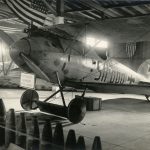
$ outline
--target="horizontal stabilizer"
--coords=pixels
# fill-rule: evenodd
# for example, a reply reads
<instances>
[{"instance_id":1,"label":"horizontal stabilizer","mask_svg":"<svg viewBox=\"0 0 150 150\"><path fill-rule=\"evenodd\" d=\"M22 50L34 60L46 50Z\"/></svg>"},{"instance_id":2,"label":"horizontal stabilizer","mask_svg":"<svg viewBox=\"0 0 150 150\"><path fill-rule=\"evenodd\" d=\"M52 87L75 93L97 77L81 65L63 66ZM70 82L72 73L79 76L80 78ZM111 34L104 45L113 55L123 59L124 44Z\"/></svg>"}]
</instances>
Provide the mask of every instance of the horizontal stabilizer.
<instances>
[{"instance_id":1,"label":"horizontal stabilizer","mask_svg":"<svg viewBox=\"0 0 150 150\"><path fill-rule=\"evenodd\" d=\"M140 80L139 85L145 85L150 86L150 82L147 82L141 81Z\"/></svg>"}]
</instances>

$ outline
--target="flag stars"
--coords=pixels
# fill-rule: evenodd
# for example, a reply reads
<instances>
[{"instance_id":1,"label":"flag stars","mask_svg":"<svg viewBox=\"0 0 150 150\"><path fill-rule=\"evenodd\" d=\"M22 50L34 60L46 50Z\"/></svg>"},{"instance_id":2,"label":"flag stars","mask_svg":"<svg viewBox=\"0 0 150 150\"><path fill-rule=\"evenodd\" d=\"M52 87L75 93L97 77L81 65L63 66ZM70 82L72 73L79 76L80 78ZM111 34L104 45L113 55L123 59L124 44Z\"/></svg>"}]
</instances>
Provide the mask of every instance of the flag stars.
<instances>
[{"instance_id":1,"label":"flag stars","mask_svg":"<svg viewBox=\"0 0 150 150\"><path fill-rule=\"evenodd\" d=\"M43 2L40 0L33 0L31 3L31 8L32 8L41 12L47 14L48 10L48 9L44 3L45 2ZM48 0L47 2L50 4L50 3Z\"/></svg>"}]
</instances>

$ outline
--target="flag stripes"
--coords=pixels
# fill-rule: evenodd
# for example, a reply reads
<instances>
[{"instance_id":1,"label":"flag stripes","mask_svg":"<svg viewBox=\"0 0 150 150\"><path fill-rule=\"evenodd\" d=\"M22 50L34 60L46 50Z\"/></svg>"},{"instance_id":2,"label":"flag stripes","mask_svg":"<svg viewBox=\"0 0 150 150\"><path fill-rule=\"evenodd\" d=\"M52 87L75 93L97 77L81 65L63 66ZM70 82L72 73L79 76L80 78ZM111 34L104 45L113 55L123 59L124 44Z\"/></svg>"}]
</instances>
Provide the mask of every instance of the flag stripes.
<instances>
[{"instance_id":1,"label":"flag stripes","mask_svg":"<svg viewBox=\"0 0 150 150\"><path fill-rule=\"evenodd\" d=\"M132 58L134 56L137 46L136 47L136 42L128 42L130 43L126 43L126 48L125 46L126 53L129 58Z\"/></svg>"},{"instance_id":2,"label":"flag stripes","mask_svg":"<svg viewBox=\"0 0 150 150\"><path fill-rule=\"evenodd\" d=\"M31 8L32 8L46 14L48 11L47 7L46 7L45 3L40 0L32 0L31 3Z\"/></svg>"},{"instance_id":3,"label":"flag stripes","mask_svg":"<svg viewBox=\"0 0 150 150\"><path fill-rule=\"evenodd\" d=\"M31 8L30 9L31 5L27 6L29 5L24 3L25 1L25 0L24 1L23 3L23 0L22 1L18 0L14 0L12 1L17 1L15 2L19 5L20 9L22 7L24 11L31 13L31 15L32 15L41 19L45 19L45 14L44 16L41 12L39 15L39 12L35 11L35 10Z\"/></svg>"},{"instance_id":4,"label":"flag stripes","mask_svg":"<svg viewBox=\"0 0 150 150\"><path fill-rule=\"evenodd\" d=\"M40 27L44 25L52 25L52 21L54 21L46 14L48 10L47 10L46 6L42 5L39 6L40 3L41 5L41 0L5 0L7 4L17 16L26 22L26 23L31 24L31 21L35 26Z\"/></svg>"}]
</instances>

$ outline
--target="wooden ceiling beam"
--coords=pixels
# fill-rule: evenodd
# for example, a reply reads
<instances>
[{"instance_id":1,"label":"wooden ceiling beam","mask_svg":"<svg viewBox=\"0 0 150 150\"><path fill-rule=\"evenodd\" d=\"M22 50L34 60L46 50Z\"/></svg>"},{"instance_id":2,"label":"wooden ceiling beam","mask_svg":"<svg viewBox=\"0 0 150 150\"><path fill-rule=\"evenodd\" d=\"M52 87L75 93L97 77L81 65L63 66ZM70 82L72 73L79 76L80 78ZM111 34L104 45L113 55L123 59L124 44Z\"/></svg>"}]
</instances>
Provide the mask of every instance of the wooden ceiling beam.
<instances>
[{"instance_id":1,"label":"wooden ceiling beam","mask_svg":"<svg viewBox=\"0 0 150 150\"><path fill-rule=\"evenodd\" d=\"M83 23L84 21L84 23L92 21L94 19L92 19L85 17L81 14L80 13L76 14L69 13L65 13L64 16L66 19L71 20L76 22L80 22Z\"/></svg>"},{"instance_id":2,"label":"wooden ceiling beam","mask_svg":"<svg viewBox=\"0 0 150 150\"><path fill-rule=\"evenodd\" d=\"M115 14L110 11L108 10L110 9L105 8L100 5L97 5L99 4L92 2L94 1L88 0L81 0L79 1L86 5L92 8L93 9L98 10L96 11L102 12L107 15L112 17L116 17L119 16Z\"/></svg>"},{"instance_id":3,"label":"wooden ceiling beam","mask_svg":"<svg viewBox=\"0 0 150 150\"><path fill-rule=\"evenodd\" d=\"M128 3L130 2L126 3L122 4L124 3L120 4L122 3L119 4L106 6L107 9L112 8L121 8L128 7L139 6L150 5L150 1L138 1L134 2L130 3L132 2Z\"/></svg>"},{"instance_id":4,"label":"wooden ceiling beam","mask_svg":"<svg viewBox=\"0 0 150 150\"><path fill-rule=\"evenodd\" d=\"M56 8L57 16L63 16L64 14L64 0L56 0Z\"/></svg>"},{"instance_id":5,"label":"wooden ceiling beam","mask_svg":"<svg viewBox=\"0 0 150 150\"><path fill-rule=\"evenodd\" d=\"M92 11L94 9L82 9L78 8L80 9L74 9L65 11L65 13L74 13L87 11Z\"/></svg>"}]
</instances>

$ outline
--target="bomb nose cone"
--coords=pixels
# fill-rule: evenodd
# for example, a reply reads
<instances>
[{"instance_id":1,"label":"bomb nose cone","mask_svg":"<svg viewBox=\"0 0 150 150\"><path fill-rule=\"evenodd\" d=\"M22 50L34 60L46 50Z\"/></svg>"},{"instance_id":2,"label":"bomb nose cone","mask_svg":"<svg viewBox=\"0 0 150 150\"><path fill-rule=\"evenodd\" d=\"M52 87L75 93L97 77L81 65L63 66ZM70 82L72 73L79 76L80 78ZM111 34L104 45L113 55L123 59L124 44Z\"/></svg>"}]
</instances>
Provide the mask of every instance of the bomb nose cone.
<instances>
[{"instance_id":1,"label":"bomb nose cone","mask_svg":"<svg viewBox=\"0 0 150 150\"><path fill-rule=\"evenodd\" d=\"M40 139L39 127L37 117L33 116L32 118L32 122L31 127L29 130L29 135L27 139L27 143L26 150L32 150L30 149L34 150L38 150L40 145L39 137Z\"/></svg>"},{"instance_id":2,"label":"bomb nose cone","mask_svg":"<svg viewBox=\"0 0 150 150\"><path fill-rule=\"evenodd\" d=\"M2 99L0 99L0 127L1 125L0 130L0 136L1 134L0 143L0 148L4 146L5 144L5 127L4 129L5 125L5 122L6 110Z\"/></svg>"},{"instance_id":3,"label":"bomb nose cone","mask_svg":"<svg viewBox=\"0 0 150 150\"><path fill-rule=\"evenodd\" d=\"M14 109L11 109L7 112L6 117L6 121L5 136L5 146L8 147L10 143L14 143L15 145L16 133L16 124L15 117L15 113Z\"/></svg>"},{"instance_id":4,"label":"bomb nose cone","mask_svg":"<svg viewBox=\"0 0 150 150\"><path fill-rule=\"evenodd\" d=\"M47 121L45 122L42 134L42 140L45 141L52 143L52 131L51 122L49 120L45 120Z\"/></svg>"},{"instance_id":5,"label":"bomb nose cone","mask_svg":"<svg viewBox=\"0 0 150 150\"><path fill-rule=\"evenodd\" d=\"M15 110L13 109L9 109L9 110L6 115L6 122L8 125L13 127L14 129L15 127Z\"/></svg>"},{"instance_id":6,"label":"bomb nose cone","mask_svg":"<svg viewBox=\"0 0 150 150\"><path fill-rule=\"evenodd\" d=\"M46 121L43 128L42 137L40 144L40 150L45 150L52 149L52 129L51 125L50 120L46 120Z\"/></svg>"},{"instance_id":7,"label":"bomb nose cone","mask_svg":"<svg viewBox=\"0 0 150 150\"><path fill-rule=\"evenodd\" d=\"M65 146L66 150L72 150L70 149L75 150L76 150L76 138L75 131L73 130L69 130L66 142L66 148Z\"/></svg>"},{"instance_id":8,"label":"bomb nose cone","mask_svg":"<svg viewBox=\"0 0 150 150\"><path fill-rule=\"evenodd\" d=\"M83 136L79 136L77 143L77 147L76 148L80 150L86 150L85 141Z\"/></svg>"},{"instance_id":9,"label":"bomb nose cone","mask_svg":"<svg viewBox=\"0 0 150 150\"><path fill-rule=\"evenodd\" d=\"M32 121L32 126L33 124L32 128L33 127L31 131L32 132L30 132L33 137L39 138L40 134L39 132L39 128L38 121L36 116L33 116Z\"/></svg>"},{"instance_id":10,"label":"bomb nose cone","mask_svg":"<svg viewBox=\"0 0 150 150\"><path fill-rule=\"evenodd\" d=\"M18 124L17 131L18 131L16 135L16 145L17 145L25 149L26 147L26 135L23 135L27 133L25 117L25 113L20 113Z\"/></svg>"},{"instance_id":11,"label":"bomb nose cone","mask_svg":"<svg viewBox=\"0 0 150 150\"><path fill-rule=\"evenodd\" d=\"M6 113L6 109L2 99L0 99L0 117L5 117Z\"/></svg>"},{"instance_id":12,"label":"bomb nose cone","mask_svg":"<svg viewBox=\"0 0 150 150\"><path fill-rule=\"evenodd\" d=\"M94 139L93 145L92 146L92 150L102 150L102 146L100 137L96 136Z\"/></svg>"},{"instance_id":13,"label":"bomb nose cone","mask_svg":"<svg viewBox=\"0 0 150 150\"><path fill-rule=\"evenodd\" d=\"M55 128L53 139L53 142L54 146L61 146L63 147L64 145L64 137L62 125L61 123L57 123L56 127ZM53 147L55 148L57 147Z\"/></svg>"}]
</instances>

